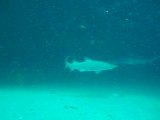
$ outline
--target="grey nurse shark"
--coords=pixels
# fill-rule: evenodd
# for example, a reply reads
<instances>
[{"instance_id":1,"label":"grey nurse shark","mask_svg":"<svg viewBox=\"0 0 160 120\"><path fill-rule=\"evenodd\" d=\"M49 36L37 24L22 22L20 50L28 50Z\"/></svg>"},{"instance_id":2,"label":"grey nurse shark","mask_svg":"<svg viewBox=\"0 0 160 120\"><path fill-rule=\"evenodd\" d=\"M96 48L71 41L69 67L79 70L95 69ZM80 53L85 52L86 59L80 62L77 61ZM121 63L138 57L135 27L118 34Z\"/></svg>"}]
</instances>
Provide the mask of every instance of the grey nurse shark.
<instances>
[{"instance_id":1,"label":"grey nurse shark","mask_svg":"<svg viewBox=\"0 0 160 120\"><path fill-rule=\"evenodd\" d=\"M137 58L133 57L124 58L116 62L112 62L117 64L120 65L118 64L132 65L142 65L151 64L156 61L159 60L160 56L155 56L157 57L147 58L149 59L145 58L147 59L138 57Z\"/></svg>"},{"instance_id":2,"label":"grey nurse shark","mask_svg":"<svg viewBox=\"0 0 160 120\"><path fill-rule=\"evenodd\" d=\"M65 63L66 68L68 68L72 71L76 70L80 72L95 72L97 74L101 73L103 71L107 70L111 70L119 66L116 65L114 64L111 64L107 62L97 60L89 59L91 58L86 58L82 61L72 60L72 62L70 62L69 63L68 58L66 58Z\"/></svg>"}]
</instances>

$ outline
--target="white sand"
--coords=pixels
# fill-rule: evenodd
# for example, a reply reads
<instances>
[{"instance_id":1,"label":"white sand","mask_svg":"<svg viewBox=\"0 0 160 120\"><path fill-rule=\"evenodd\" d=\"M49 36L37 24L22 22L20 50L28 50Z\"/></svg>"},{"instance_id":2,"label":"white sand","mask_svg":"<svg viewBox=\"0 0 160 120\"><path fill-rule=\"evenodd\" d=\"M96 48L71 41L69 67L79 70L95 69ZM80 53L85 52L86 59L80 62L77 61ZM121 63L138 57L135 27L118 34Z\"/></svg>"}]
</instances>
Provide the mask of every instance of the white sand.
<instances>
[{"instance_id":1,"label":"white sand","mask_svg":"<svg viewBox=\"0 0 160 120\"><path fill-rule=\"evenodd\" d=\"M137 94L132 92L125 92L117 90L96 90L91 90L73 89L59 88L49 89L51 88L45 89L35 89L29 88L23 89L5 88L0 90L0 120L160 120L160 98L153 96L141 94Z\"/></svg>"}]
</instances>

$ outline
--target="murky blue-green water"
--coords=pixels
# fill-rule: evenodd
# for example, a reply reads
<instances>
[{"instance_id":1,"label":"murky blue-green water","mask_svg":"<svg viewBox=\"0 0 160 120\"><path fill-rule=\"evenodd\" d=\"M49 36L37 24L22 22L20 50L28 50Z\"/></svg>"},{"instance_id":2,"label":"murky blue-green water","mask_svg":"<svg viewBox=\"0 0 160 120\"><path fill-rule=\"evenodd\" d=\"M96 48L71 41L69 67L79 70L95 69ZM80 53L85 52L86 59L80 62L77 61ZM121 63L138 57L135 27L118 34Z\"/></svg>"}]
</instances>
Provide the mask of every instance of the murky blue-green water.
<instances>
[{"instance_id":1,"label":"murky blue-green water","mask_svg":"<svg viewBox=\"0 0 160 120\"><path fill-rule=\"evenodd\" d=\"M7 120L69 120L105 120L159 120L160 106L160 28L160 2L157 0L147 0L143 1L133 0L80 0L18 0L1 0L0 3L0 119ZM104 70L103 66L92 64L95 61L101 61L111 64L118 66L116 68ZM66 68L65 61L66 57L71 66ZM93 61L87 63L86 58ZM99 69L103 71L95 73ZM76 69L71 68L76 67Z\"/></svg>"}]
</instances>

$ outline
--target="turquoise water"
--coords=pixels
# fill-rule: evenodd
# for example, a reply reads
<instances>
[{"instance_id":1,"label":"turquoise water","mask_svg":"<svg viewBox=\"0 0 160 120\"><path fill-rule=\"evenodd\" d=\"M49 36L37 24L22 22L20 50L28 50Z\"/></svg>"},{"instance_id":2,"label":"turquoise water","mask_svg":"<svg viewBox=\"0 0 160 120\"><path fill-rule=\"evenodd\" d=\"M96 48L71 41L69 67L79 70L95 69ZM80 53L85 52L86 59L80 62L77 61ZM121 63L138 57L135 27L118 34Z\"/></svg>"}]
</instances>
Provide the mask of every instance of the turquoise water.
<instances>
[{"instance_id":1,"label":"turquoise water","mask_svg":"<svg viewBox=\"0 0 160 120\"><path fill-rule=\"evenodd\" d=\"M67 0L18 0L14 1L8 0L1 0L0 3L0 90L0 119L5 120L76 120L159 120L160 106L160 40L160 2L157 0L147 0L143 1L131 0L123 0L119 1L115 0L110 1L104 0ZM69 64L67 69L65 66L66 59ZM89 58L91 61L87 63L86 58ZM104 63L108 63L106 68Z\"/></svg>"}]
</instances>

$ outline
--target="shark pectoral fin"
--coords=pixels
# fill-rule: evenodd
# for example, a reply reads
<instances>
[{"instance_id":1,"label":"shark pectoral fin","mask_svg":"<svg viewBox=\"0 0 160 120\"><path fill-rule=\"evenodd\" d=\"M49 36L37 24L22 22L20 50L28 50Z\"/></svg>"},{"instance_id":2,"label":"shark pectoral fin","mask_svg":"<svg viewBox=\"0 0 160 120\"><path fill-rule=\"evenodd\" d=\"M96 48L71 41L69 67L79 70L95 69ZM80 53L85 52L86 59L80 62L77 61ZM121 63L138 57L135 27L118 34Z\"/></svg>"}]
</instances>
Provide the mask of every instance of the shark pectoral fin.
<instances>
[{"instance_id":1,"label":"shark pectoral fin","mask_svg":"<svg viewBox=\"0 0 160 120\"><path fill-rule=\"evenodd\" d=\"M92 61L90 58L86 57L83 59L86 61Z\"/></svg>"},{"instance_id":2,"label":"shark pectoral fin","mask_svg":"<svg viewBox=\"0 0 160 120\"><path fill-rule=\"evenodd\" d=\"M70 68L70 70L71 72L77 70L74 68Z\"/></svg>"},{"instance_id":3,"label":"shark pectoral fin","mask_svg":"<svg viewBox=\"0 0 160 120\"><path fill-rule=\"evenodd\" d=\"M96 74L99 74L103 71L95 71Z\"/></svg>"}]
</instances>

